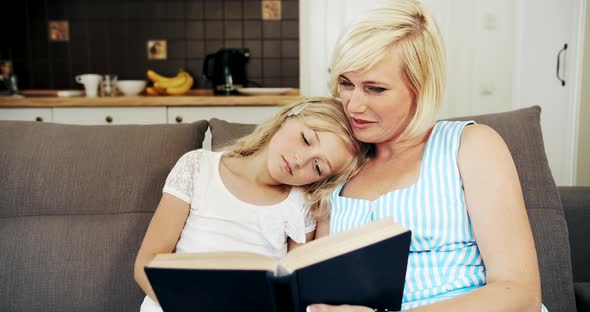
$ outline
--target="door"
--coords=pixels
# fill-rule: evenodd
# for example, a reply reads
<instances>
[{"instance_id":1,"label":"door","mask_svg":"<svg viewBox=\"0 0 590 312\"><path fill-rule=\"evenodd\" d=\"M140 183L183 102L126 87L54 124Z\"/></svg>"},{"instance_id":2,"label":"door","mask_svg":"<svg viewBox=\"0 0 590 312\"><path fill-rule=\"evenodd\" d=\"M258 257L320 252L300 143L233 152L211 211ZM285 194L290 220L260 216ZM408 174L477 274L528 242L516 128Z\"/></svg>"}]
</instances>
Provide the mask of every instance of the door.
<instances>
[{"instance_id":1,"label":"door","mask_svg":"<svg viewBox=\"0 0 590 312\"><path fill-rule=\"evenodd\" d=\"M516 5L515 23L516 33L515 66L514 70L512 107L517 108L538 105L542 107L541 122L545 147L550 167L557 185L574 185L575 162L581 81L581 59L583 44L583 29L586 0L517 0Z\"/></svg>"}]
</instances>

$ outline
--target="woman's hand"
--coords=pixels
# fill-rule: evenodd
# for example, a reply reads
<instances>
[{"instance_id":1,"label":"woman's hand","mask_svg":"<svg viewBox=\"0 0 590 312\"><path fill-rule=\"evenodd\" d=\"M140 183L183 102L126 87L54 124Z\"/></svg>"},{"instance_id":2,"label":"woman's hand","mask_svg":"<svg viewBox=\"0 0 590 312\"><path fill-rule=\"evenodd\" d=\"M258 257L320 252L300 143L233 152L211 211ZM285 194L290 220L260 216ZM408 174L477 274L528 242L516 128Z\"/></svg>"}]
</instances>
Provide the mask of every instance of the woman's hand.
<instances>
[{"instance_id":1,"label":"woman's hand","mask_svg":"<svg viewBox=\"0 0 590 312\"><path fill-rule=\"evenodd\" d=\"M322 304L314 304L308 306L306 310L308 312L374 312L374 309L368 308L368 307L348 305L341 305L337 306Z\"/></svg>"}]
</instances>

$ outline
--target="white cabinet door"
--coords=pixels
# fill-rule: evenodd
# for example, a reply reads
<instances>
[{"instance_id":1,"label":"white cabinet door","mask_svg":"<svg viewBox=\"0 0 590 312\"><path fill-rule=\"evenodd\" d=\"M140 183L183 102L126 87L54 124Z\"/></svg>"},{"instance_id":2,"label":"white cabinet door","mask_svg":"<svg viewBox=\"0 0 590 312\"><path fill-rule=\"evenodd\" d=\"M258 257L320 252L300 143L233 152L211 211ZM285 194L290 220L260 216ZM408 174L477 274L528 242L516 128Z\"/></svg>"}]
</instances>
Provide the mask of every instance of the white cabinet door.
<instances>
[{"instance_id":1,"label":"white cabinet door","mask_svg":"<svg viewBox=\"0 0 590 312\"><path fill-rule=\"evenodd\" d=\"M280 108L280 106L246 106L240 107L218 106L209 106L205 107L168 107L168 123L186 123L201 120L208 120L212 118L220 119L231 122L244 123L259 123L264 120L273 116ZM211 135L209 129L204 138L203 148L210 149Z\"/></svg>"},{"instance_id":2,"label":"white cabinet door","mask_svg":"<svg viewBox=\"0 0 590 312\"><path fill-rule=\"evenodd\" d=\"M109 107L99 108L90 107L86 108L54 108L53 115L53 121L57 123L95 125L124 124L162 124L166 123L166 107Z\"/></svg>"},{"instance_id":3,"label":"white cabinet door","mask_svg":"<svg viewBox=\"0 0 590 312\"><path fill-rule=\"evenodd\" d=\"M585 2L577 0L517 0L516 5L516 59L514 71L513 108L535 105L542 106L541 123L545 148L552 173L557 185L573 185L575 181L575 153L577 144L581 79L581 70L583 39L582 35L584 22ZM567 43L567 49L563 48Z\"/></svg>"},{"instance_id":4,"label":"white cabinet door","mask_svg":"<svg viewBox=\"0 0 590 312\"><path fill-rule=\"evenodd\" d=\"M0 108L0 120L13 120L28 121L51 122L52 120L52 108Z\"/></svg>"}]
</instances>

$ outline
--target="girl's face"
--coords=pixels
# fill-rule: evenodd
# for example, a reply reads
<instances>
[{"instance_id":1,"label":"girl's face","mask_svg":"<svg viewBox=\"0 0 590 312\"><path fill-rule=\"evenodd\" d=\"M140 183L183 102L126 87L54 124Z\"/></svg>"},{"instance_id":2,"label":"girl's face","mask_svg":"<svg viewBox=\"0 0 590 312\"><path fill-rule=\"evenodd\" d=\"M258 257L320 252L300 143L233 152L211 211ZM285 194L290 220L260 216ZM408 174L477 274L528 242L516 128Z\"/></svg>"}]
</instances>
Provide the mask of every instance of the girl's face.
<instances>
[{"instance_id":1,"label":"girl's face","mask_svg":"<svg viewBox=\"0 0 590 312\"><path fill-rule=\"evenodd\" d=\"M352 124L355 137L362 142L371 143L381 143L396 139L406 128L415 113L414 96L404 77L402 70L401 55L398 47L394 47L383 59L370 69L361 72L355 71L343 73L338 79L340 97L343 103L346 112Z\"/></svg>"},{"instance_id":2,"label":"girl's face","mask_svg":"<svg viewBox=\"0 0 590 312\"><path fill-rule=\"evenodd\" d=\"M281 184L297 186L306 185L329 177L341 172L352 159L353 154L346 146L343 140L334 133L323 131L316 131L309 127L297 118L287 118L279 130L272 136L267 149L267 164L269 173L274 180Z\"/></svg>"}]
</instances>

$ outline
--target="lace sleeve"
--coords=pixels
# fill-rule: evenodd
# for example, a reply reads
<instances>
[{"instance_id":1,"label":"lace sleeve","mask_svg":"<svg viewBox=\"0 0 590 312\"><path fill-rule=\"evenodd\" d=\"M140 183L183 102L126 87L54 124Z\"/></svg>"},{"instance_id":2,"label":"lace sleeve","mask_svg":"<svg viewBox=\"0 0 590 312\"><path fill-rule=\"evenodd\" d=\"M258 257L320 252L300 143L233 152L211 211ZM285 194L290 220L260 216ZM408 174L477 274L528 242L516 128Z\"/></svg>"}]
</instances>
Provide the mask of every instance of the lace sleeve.
<instances>
[{"instance_id":1,"label":"lace sleeve","mask_svg":"<svg viewBox=\"0 0 590 312\"><path fill-rule=\"evenodd\" d=\"M201 157L201 150L195 150L186 153L179 159L169 174L164 185L163 192L168 193L183 200L184 201L190 204L192 202L194 185L195 178L199 171L199 161Z\"/></svg>"}]
</instances>

